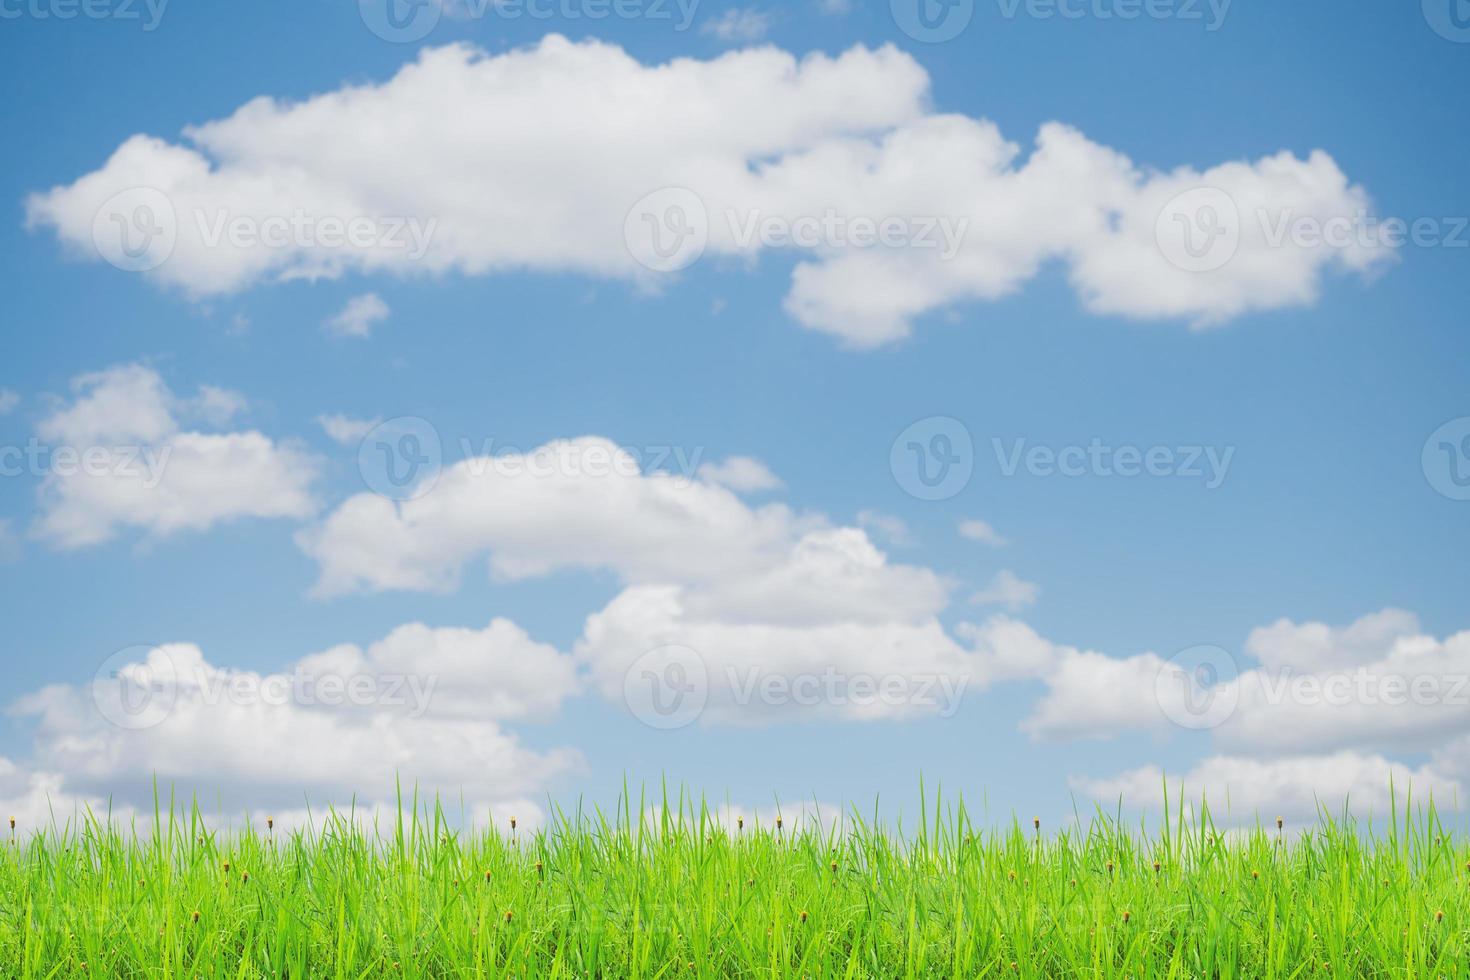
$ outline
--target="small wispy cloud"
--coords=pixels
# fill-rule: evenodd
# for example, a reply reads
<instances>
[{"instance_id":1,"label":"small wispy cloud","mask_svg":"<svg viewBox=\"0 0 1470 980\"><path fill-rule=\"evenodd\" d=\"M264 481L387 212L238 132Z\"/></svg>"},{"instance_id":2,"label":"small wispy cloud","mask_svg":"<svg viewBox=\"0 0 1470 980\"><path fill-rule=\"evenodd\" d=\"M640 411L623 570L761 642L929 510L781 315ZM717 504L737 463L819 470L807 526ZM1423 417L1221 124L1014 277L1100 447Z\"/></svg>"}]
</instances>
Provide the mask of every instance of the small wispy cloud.
<instances>
[{"instance_id":1,"label":"small wispy cloud","mask_svg":"<svg viewBox=\"0 0 1470 980\"><path fill-rule=\"evenodd\" d=\"M750 42L756 41L766 36L772 24L772 19L769 14L754 8L733 8L725 11L718 17L703 24L700 33L712 36L729 43Z\"/></svg>"},{"instance_id":2,"label":"small wispy cloud","mask_svg":"<svg viewBox=\"0 0 1470 980\"><path fill-rule=\"evenodd\" d=\"M914 545L914 538L907 524L901 518L870 510L863 510L856 515L858 525L880 537L893 547L908 547Z\"/></svg>"},{"instance_id":3,"label":"small wispy cloud","mask_svg":"<svg viewBox=\"0 0 1470 980\"><path fill-rule=\"evenodd\" d=\"M1039 585L1021 579L1009 570L1002 570L993 577L986 587L971 596L970 602L979 605L1001 605L1013 611L1032 605L1039 599L1040 591Z\"/></svg>"},{"instance_id":4,"label":"small wispy cloud","mask_svg":"<svg viewBox=\"0 0 1470 980\"><path fill-rule=\"evenodd\" d=\"M960 522L958 526L959 533L963 538L993 547L999 547L1008 543L1006 539L997 533L993 527L987 522L979 519L968 519Z\"/></svg>"},{"instance_id":5,"label":"small wispy cloud","mask_svg":"<svg viewBox=\"0 0 1470 980\"><path fill-rule=\"evenodd\" d=\"M351 298L342 310L324 322L323 326L329 334L339 337L368 338L374 325L387 319L390 314L389 306L375 293L368 293Z\"/></svg>"},{"instance_id":6,"label":"small wispy cloud","mask_svg":"<svg viewBox=\"0 0 1470 980\"><path fill-rule=\"evenodd\" d=\"M378 418L368 419L356 419L339 413L318 415L316 421L333 441L345 445L352 445L358 443L375 427L382 421Z\"/></svg>"},{"instance_id":7,"label":"small wispy cloud","mask_svg":"<svg viewBox=\"0 0 1470 980\"><path fill-rule=\"evenodd\" d=\"M767 491L781 488L784 484L762 461L749 456L732 456L716 463L706 463L698 466L697 476L706 482L718 484L739 493Z\"/></svg>"}]
</instances>

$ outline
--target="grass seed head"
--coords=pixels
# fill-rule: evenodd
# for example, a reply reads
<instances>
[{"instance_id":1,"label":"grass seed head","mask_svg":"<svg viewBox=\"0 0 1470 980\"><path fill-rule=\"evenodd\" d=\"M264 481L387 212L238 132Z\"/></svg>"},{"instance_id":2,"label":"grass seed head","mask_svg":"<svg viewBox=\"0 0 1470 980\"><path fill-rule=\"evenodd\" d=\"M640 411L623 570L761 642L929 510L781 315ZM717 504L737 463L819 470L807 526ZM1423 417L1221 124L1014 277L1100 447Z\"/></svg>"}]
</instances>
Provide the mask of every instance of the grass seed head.
<instances>
[{"instance_id":1,"label":"grass seed head","mask_svg":"<svg viewBox=\"0 0 1470 980\"><path fill-rule=\"evenodd\" d=\"M504 915L504 919L506 923L510 923L512 921L513 915L512 911L507 910Z\"/></svg>"},{"instance_id":2,"label":"grass seed head","mask_svg":"<svg viewBox=\"0 0 1470 980\"><path fill-rule=\"evenodd\" d=\"M192 923L198 923L200 916L200 911L196 910L192 912Z\"/></svg>"},{"instance_id":3,"label":"grass seed head","mask_svg":"<svg viewBox=\"0 0 1470 980\"><path fill-rule=\"evenodd\" d=\"M1437 910L1435 914L1435 919L1436 923L1442 922L1444 918L1444 914L1443 910Z\"/></svg>"},{"instance_id":4,"label":"grass seed head","mask_svg":"<svg viewBox=\"0 0 1470 980\"><path fill-rule=\"evenodd\" d=\"M1125 910L1122 915L1122 921L1126 924L1130 922L1131 916L1131 911Z\"/></svg>"},{"instance_id":5,"label":"grass seed head","mask_svg":"<svg viewBox=\"0 0 1470 980\"><path fill-rule=\"evenodd\" d=\"M808 912L805 910L801 910L799 916L800 922L805 923L808 919Z\"/></svg>"}]
</instances>

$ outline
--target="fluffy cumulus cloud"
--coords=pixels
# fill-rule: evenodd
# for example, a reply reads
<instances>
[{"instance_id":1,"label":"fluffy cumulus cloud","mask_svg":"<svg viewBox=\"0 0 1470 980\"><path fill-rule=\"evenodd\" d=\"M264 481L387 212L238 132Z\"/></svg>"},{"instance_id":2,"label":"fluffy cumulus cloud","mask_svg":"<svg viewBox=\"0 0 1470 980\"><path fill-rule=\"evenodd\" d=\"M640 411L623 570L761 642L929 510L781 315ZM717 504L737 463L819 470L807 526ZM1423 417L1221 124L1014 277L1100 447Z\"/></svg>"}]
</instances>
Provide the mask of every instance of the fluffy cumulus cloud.
<instances>
[{"instance_id":1,"label":"fluffy cumulus cloud","mask_svg":"<svg viewBox=\"0 0 1470 980\"><path fill-rule=\"evenodd\" d=\"M754 507L720 484L638 470L637 461L606 439L586 438L549 444L526 454L466 459L444 473L431 493L398 504L365 493L352 498L300 535L302 547L321 564L320 592L435 588L454 584L469 561L484 562L492 574L513 580L569 569L610 570L624 590L588 618L575 652L595 689L615 702L625 700L627 678L649 653L672 645L694 651L708 701L705 723L756 724L797 714L863 719L904 717L957 710L959 697L988 666L988 656L958 641L939 623L953 584L927 568L891 562L860 527L835 526L819 515L799 514L778 502ZM783 686L774 695L763 691L767 681Z\"/></svg>"},{"instance_id":2,"label":"fluffy cumulus cloud","mask_svg":"<svg viewBox=\"0 0 1470 980\"><path fill-rule=\"evenodd\" d=\"M214 432L185 427L193 423L218 429L244 408L244 400L232 392L205 386L191 399L175 395L154 369L134 363L75 378L71 400L57 406L37 426L40 513L35 533L61 548L78 548L108 541L124 528L136 528L154 536L206 528L243 517L304 518L316 511L311 487L318 473L318 461L294 444L276 441L256 430Z\"/></svg>"},{"instance_id":3,"label":"fluffy cumulus cloud","mask_svg":"<svg viewBox=\"0 0 1470 980\"><path fill-rule=\"evenodd\" d=\"M1212 755L1182 772L1167 773L1157 766L1145 766L1103 779L1074 778L1073 788L1104 803L1122 802L1126 807L1153 808L1161 805L1166 779L1171 800L1181 799L1192 812L1202 801L1208 804L1218 824L1229 826L1259 821L1268 826L1278 815L1291 822L1294 830L1312 822L1325 811L1336 816L1346 806L1358 817L1387 816L1393 806L1404 807L1409 789L1421 803L1432 797L1445 805L1454 799L1462 784L1431 765L1411 766L1391 761L1381 755L1343 751L1320 755L1281 755L1268 759ZM1399 793L1396 800L1391 797L1391 788Z\"/></svg>"},{"instance_id":4,"label":"fluffy cumulus cloud","mask_svg":"<svg viewBox=\"0 0 1470 980\"><path fill-rule=\"evenodd\" d=\"M1216 753L1187 770L1169 774L1196 795L1205 789L1218 801L1229 791L1248 813L1256 804L1311 815L1317 800L1337 805L1348 799L1383 812L1391 774L1400 786L1448 797L1470 782L1470 631L1439 639L1424 633L1413 614L1390 608L1343 626L1283 620L1250 633L1241 663L1222 651L1210 661L1217 674L1197 674L1189 664L1150 652L1121 658L1045 644L1023 670L1010 674L1039 681L1043 690L1021 727L1043 740L1103 739L1142 733L1163 738L1199 727ZM1076 785L1104 799L1121 797L1140 805L1159 802L1164 773L1156 767L1143 767L1114 777L1079 779Z\"/></svg>"},{"instance_id":5,"label":"fluffy cumulus cloud","mask_svg":"<svg viewBox=\"0 0 1470 980\"><path fill-rule=\"evenodd\" d=\"M549 36L534 46L493 56L463 45L429 49L382 84L347 86L295 104L259 97L225 118L190 127L179 142L139 134L125 141L98 170L27 199L28 224L51 229L69 247L128 265L117 236L131 234L130 250L157 247L138 268L162 284L197 297L232 292L261 281L339 276L347 272L487 274L512 270L574 271L649 285L661 280L648 266L675 268L701 254L750 258L770 249L798 255L785 307L798 322L862 348L899 340L919 315L956 302L999 298L1022 287L1049 259L1063 261L1084 304L1095 312L1209 325L1249 311L1311 303L1330 270L1367 272L1392 254L1350 233L1319 242L1294 233L1300 225L1354 227L1370 201L1325 152L1290 153L1196 169L1153 170L1059 122L1043 125L1028 154L986 120L931 111L928 75L912 57L890 46L799 58L770 46L645 66L614 45Z\"/></svg>"},{"instance_id":6,"label":"fluffy cumulus cloud","mask_svg":"<svg viewBox=\"0 0 1470 980\"><path fill-rule=\"evenodd\" d=\"M123 801L148 799L152 779L217 796L231 812L275 812L301 805L391 802L395 782L483 806L532 799L582 763L571 749L531 750L501 726L504 721L549 718L579 685L569 656L533 641L515 625L498 619L482 630L405 625L364 649L348 644L303 658L279 672L264 674L211 664L196 645L172 644L121 652L90 685L52 685L21 698L9 710L34 727L34 745L25 780L0 773L0 793L50 791L86 799L96 794L118 793Z\"/></svg>"}]
</instances>

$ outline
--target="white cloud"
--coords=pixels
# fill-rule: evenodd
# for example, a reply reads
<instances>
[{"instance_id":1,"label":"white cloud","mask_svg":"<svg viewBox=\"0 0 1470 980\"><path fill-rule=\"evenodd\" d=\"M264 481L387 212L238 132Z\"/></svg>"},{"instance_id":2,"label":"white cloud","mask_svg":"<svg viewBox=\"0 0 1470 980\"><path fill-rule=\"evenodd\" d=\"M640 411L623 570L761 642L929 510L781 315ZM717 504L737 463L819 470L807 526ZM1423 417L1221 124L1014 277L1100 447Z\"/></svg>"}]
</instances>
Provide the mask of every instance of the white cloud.
<instances>
[{"instance_id":1,"label":"white cloud","mask_svg":"<svg viewBox=\"0 0 1470 980\"><path fill-rule=\"evenodd\" d=\"M504 720L546 717L558 710L562 702L577 691L579 684L573 663L553 647L533 641L517 624L497 617L486 629L432 628L420 623L402 625L364 650L350 643L302 659L300 669L311 676L423 677L433 681L427 709L437 717Z\"/></svg>"},{"instance_id":2,"label":"white cloud","mask_svg":"<svg viewBox=\"0 0 1470 980\"><path fill-rule=\"evenodd\" d=\"M465 561L481 557L499 577L522 578L568 569L609 569L626 585L606 607L589 617L576 650L600 693L621 701L626 671L646 652L676 644L696 650L710 673L708 723L756 725L797 711L811 717L893 718L940 711L947 705L912 697L877 703L773 704L736 696L742 678L840 673L910 683L923 676L962 693L982 661L951 638L935 617L948 603L950 584L928 569L891 563L860 528L830 526L819 517L797 515L781 505L752 508L722 486L638 471L630 457L608 440L588 438L546 445L527 455L463 460L445 472L431 494L396 505L366 494L353 497L299 539L321 566L320 592L437 588L455 583Z\"/></svg>"},{"instance_id":3,"label":"white cloud","mask_svg":"<svg viewBox=\"0 0 1470 980\"><path fill-rule=\"evenodd\" d=\"M993 547L1001 547L1008 543L1006 539L999 535L991 525L985 521L977 519L969 519L959 522L958 531L963 538Z\"/></svg>"},{"instance_id":4,"label":"white cloud","mask_svg":"<svg viewBox=\"0 0 1470 980\"><path fill-rule=\"evenodd\" d=\"M316 420L328 436L334 441L343 445L357 445L375 427L380 423L381 419L358 419L339 413L318 415Z\"/></svg>"},{"instance_id":5,"label":"white cloud","mask_svg":"<svg viewBox=\"0 0 1470 980\"><path fill-rule=\"evenodd\" d=\"M714 19L705 21L701 27L701 33L713 36L728 43L749 42L760 40L768 33L771 26L771 15L755 8L730 8Z\"/></svg>"},{"instance_id":6,"label":"white cloud","mask_svg":"<svg viewBox=\"0 0 1470 980\"><path fill-rule=\"evenodd\" d=\"M717 463L704 463L698 467L696 474L700 479L726 487L736 492L749 493L780 489L784 484L762 461L749 456L731 456Z\"/></svg>"},{"instance_id":7,"label":"white cloud","mask_svg":"<svg viewBox=\"0 0 1470 980\"><path fill-rule=\"evenodd\" d=\"M329 334L337 337L354 338L366 338L370 336L373 326L386 320L390 314L389 306L375 293L367 293L350 298L344 308L324 322L323 326Z\"/></svg>"},{"instance_id":8,"label":"white cloud","mask_svg":"<svg viewBox=\"0 0 1470 980\"><path fill-rule=\"evenodd\" d=\"M349 644L304 658L278 674L263 674L211 665L194 644L172 644L142 650L88 685L52 685L19 699L10 713L34 723L33 770L61 774L70 793L118 793L126 800L143 799L155 774L160 783L218 796L229 810L299 806L302 800L346 805L357 795L365 807L393 799L395 779L424 793L484 803L535 797L559 778L581 766L580 754L568 749L530 750L499 726L500 720L549 716L577 686L570 658L531 640L515 625L499 619L483 630L435 629L417 624L401 627L365 651Z\"/></svg>"},{"instance_id":9,"label":"white cloud","mask_svg":"<svg viewBox=\"0 0 1470 980\"><path fill-rule=\"evenodd\" d=\"M752 510L726 488L657 472L642 474L636 457L606 439L586 438L553 442L527 453L469 458L444 470L431 494L397 504L366 492L347 499L319 525L300 534L299 542L322 565L318 591L327 595L363 589L449 589L457 583L463 563L477 556L488 558L491 571L501 578L518 579L543 575L559 568L610 568L631 582L705 580L743 569L763 568L790 548L801 521L784 505L770 504Z\"/></svg>"},{"instance_id":10,"label":"white cloud","mask_svg":"<svg viewBox=\"0 0 1470 980\"><path fill-rule=\"evenodd\" d=\"M822 13L834 16L848 14L852 9L853 5L851 0L818 0L818 6Z\"/></svg>"},{"instance_id":11,"label":"white cloud","mask_svg":"<svg viewBox=\"0 0 1470 980\"><path fill-rule=\"evenodd\" d=\"M16 391L8 389L0 389L0 415L5 415L11 413L20 403L21 399L20 395Z\"/></svg>"},{"instance_id":12,"label":"white cloud","mask_svg":"<svg viewBox=\"0 0 1470 980\"><path fill-rule=\"evenodd\" d=\"M193 399L177 398L153 369L134 363L79 377L72 382L74 398L38 423L37 434L51 452L39 492L41 510L35 532L59 547L76 548L108 541L123 527L135 527L156 535L209 528L215 524L244 517L306 518L316 511L310 487L319 469L315 459L293 445L274 441L256 430L211 434L181 429L184 418L226 420L242 408L244 402L232 393L207 386Z\"/></svg>"},{"instance_id":13,"label":"white cloud","mask_svg":"<svg viewBox=\"0 0 1470 980\"><path fill-rule=\"evenodd\" d=\"M536 46L492 56L462 45L426 50L388 82L347 87L295 104L257 98L228 117L186 130L184 145L139 135L124 142L101 169L27 200L28 225L52 228L66 245L94 255L93 221L112 195L143 184L165 193L180 216L171 257L146 275L196 297L232 292L261 281L339 276L347 272L487 274L512 270L574 271L652 286L662 281L635 261L624 235L630 209L649 193L676 186L696 193L709 219L708 254L754 257L767 246L743 234L754 216L781 224L898 221L922 246L864 247L823 230L800 254L785 307L798 322L862 348L905 338L917 316L958 302L996 299L1021 289L1047 261L1061 260L1087 308L1095 312L1209 325L1246 312L1310 304L1329 270L1367 272L1392 256L1389 248L1272 243L1278 218L1355 220L1370 202L1324 151L1163 172L1147 168L1059 123L1044 124L1028 157L989 121L930 112L928 76L913 58L893 47L796 58L771 46L644 66L613 45L548 36ZM413 225L419 236L401 247L296 245L277 248L210 244L195 215L264 218L297 212ZM1192 271L1169 262L1154 236L1177 195L1207 185L1228 193L1242 218L1234 258L1214 271Z\"/></svg>"},{"instance_id":14,"label":"white cloud","mask_svg":"<svg viewBox=\"0 0 1470 980\"><path fill-rule=\"evenodd\" d=\"M857 525L877 535L894 547L910 547L915 543L913 535L907 524L900 518L870 510L862 510L857 515Z\"/></svg>"},{"instance_id":15,"label":"white cloud","mask_svg":"<svg viewBox=\"0 0 1470 980\"><path fill-rule=\"evenodd\" d=\"M1002 570L995 575L986 586L972 595L970 601L976 604L987 605L1002 605L1013 611L1035 604L1040 596L1040 587L1035 583L1023 580L1008 570Z\"/></svg>"},{"instance_id":16,"label":"white cloud","mask_svg":"<svg viewBox=\"0 0 1470 980\"><path fill-rule=\"evenodd\" d=\"M1214 817L1226 826L1259 821L1268 826L1280 815L1288 821L1293 832L1308 824L1314 824L1323 807L1336 816L1347 803L1355 815L1384 817L1391 811L1390 786L1398 793L1397 805L1401 808L1410 789L1417 800L1426 801L1432 796L1443 803L1454 800L1461 784L1431 766L1411 767L1374 754L1339 752L1325 755L1287 755L1264 759L1211 755L1182 773L1168 773L1156 766L1145 766L1103 779L1079 778L1072 780L1074 788L1105 805L1121 803L1128 808L1157 809L1162 806L1166 775L1172 803L1177 803L1181 789L1187 806L1206 800Z\"/></svg>"}]
</instances>

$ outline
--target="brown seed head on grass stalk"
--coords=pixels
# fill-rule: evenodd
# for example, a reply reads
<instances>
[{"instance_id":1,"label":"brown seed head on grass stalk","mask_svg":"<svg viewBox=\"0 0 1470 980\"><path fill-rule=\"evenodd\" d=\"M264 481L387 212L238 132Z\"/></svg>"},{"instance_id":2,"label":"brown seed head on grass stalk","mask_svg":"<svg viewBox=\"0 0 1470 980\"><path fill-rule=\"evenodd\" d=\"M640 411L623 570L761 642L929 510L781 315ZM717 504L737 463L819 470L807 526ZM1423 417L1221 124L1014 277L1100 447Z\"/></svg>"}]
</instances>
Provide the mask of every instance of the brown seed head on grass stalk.
<instances>
[{"instance_id":1,"label":"brown seed head on grass stalk","mask_svg":"<svg viewBox=\"0 0 1470 980\"><path fill-rule=\"evenodd\" d=\"M743 830L743 816L739 816L741 817L737 817L737 831Z\"/></svg>"},{"instance_id":2,"label":"brown seed head on grass stalk","mask_svg":"<svg viewBox=\"0 0 1470 980\"><path fill-rule=\"evenodd\" d=\"M507 910L504 915L504 919L506 923L510 923L512 921L513 915L512 911Z\"/></svg>"},{"instance_id":3,"label":"brown seed head on grass stalk","mask_svg":"<svg viewBox=\"0 0 1470 980\"><path fill-rule=\"evenodd\" d=\"M250 876L248 872L242 872L242 883L248 883L250 879Z\"/></svg>"},{"instance_id":4,"label":"brown seed head on grass stalk","mask_svg":"<svg viewBox=\"0 0 1470 980\"><path fill-rule=\"evenodd\" d=\"M1441 910L1437 910L1435 914L1435 920L1437 924L1443 921L1445 913Z\"/></svg>"},{"instance_id":5,"label":"brown seed head on grass stalk","mask_svg":"<svg viewBox=\"0 0 1470 980\"><path fill-rule=\"evenodd\" d=\"M273 827L274 823L273 816L267 816L267 825L268 831L273 831Z\"/></svg>"},{"instance_id":6,"label":"brown seed head on grass stalk","mask_svg":"<svg viewBox=\"0 0 1470 980\"><path fill-rule=\"evenodd\" d=\"M799 916L800 922L806 923L808 919L808 912L805 910L801 910Z\"/></svg>"},{"instance_id":7,"label":"brown seed head on grass stalk","mask_svg":"<svg viewBox=\"0 0 1470 980\"><path fill-rule=\"evenodd\" d=\"M1106 863L1106 869L1110 877L1113 873L1114 869L1114 864L1111 860Z\"/></svg>"},{"instance_id":8,"label":"brown seed head on grass stalk","mask_svg":"<svg viewBox=\"0 0 1470 980\"><path fill-rule=\"evenodd\" d=\"M834 861L830 863L830 870L835 874L838 870L839 867L838 862Z\"/></svg>"},{"instance_id":9,"label":"brown seed head on grass stalk","mask_svg":"<svg viewBox=\"0 0 1470 980\"><path fill-rule=\"evenodd\" d=\"M1253 880L1258 880L1260 876L1259 871L1252 869L1251 875Z\"/></svg>"},{"instance_id":10,"label":"brown seed head on grass stalk","mask_svg":"<svg viewBox=\"0 0 1470 980\"><path fill-rule=\"evenodd\" d=\"M1033 817L1033 827L1039 832L1040 822L1039 816L1035 816L1037 817Z\"/></svg>"},{"instance_id":11,"label":"brown seed head on grass stalk","mask_svg":"<svg viewBox=\"0 0 1470 980\"><path fill-rule=\"evenodd\" d=\"M783 818L778 815L775 822L778 831L782 830L783 824Z\"/></svg>"},{"instance_id":12,"label":"brown seed head on grass stalk","mask_svg":"<svg viewBox=\"0 0 1470 980\"><path fill-rule=\"evenodd\" d=\"M230 869L230 862L226 861L223 864L223 872L228 873Z\"/></svg>"},{"instance_id":13,"label":"brown seed head on grass stalk","mask_svg":"<svg viewBox=\"0 0 1470 980\"><path fill-rule=\"evenodd\" d=\"M487 883L491 881L492 876L491 871L487 869L484 873L484 879Z\"/></svg>"},{"instance_id":14,"label":"brown seed head on grass stalk","mask_svg":"<svg viewBox=\"0 0 1470 980\"><path fill-rule=\"evenodd\" d=\"M1124 924L1129 923L1131 918L1131 911L1125 910L1122 915L1122 920Z\"/></svg>"},{"instance_id":15,"label":"brown seed head on grass stalk","mask_svg":"<svg viewBox=\"0 0 1470 980\"><path fill-rule=\"evenodd\" d=\"M513 832L517 829L517 819L515 816L511 816L510 821L510 827Z\"/></svg>"},{"instance_id":16,"label":"brown seed head on grass stalk","mask_svg":"<svg viewBox=\"0 0 1470 980\"><path fill-rule=\"evenodd\" d=\"M196 909L192 914L192 923L198 923L200 916L200 912Z\"/></svg>"}]
</instances>

